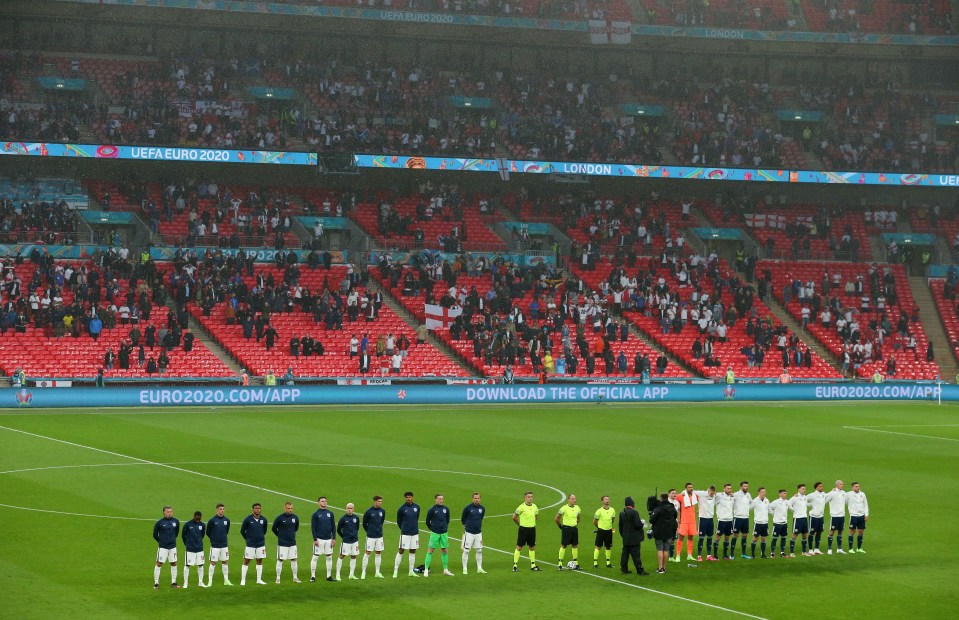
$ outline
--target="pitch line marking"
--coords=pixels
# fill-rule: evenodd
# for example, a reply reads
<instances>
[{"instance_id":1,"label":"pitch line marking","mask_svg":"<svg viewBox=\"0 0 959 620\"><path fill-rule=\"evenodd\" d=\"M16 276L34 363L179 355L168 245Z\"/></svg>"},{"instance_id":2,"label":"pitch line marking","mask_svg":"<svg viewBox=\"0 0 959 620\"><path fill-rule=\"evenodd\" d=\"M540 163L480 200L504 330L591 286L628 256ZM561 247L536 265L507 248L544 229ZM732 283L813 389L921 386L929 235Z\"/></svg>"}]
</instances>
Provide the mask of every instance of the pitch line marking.
<instances>
[{"instance_id":1,"label":"pitch line marking","mask_svg":"<svg viewBox=\"0 0 959 620\"><path fill-rule=\"evenodd\" d=\"M857 428L867 428L871 429L876 428L884 428L907 427L959 427L959 424L891 424L889 425L865 425L855 427Z\"/></svg>"},{"instance_id":2,"label":"pitch line marking","mask_svg":"<svg viewBox=\"0 0 959 620\"><path fill-rule=\"evenodd\" d=\"M0 425L0 429L71 446L124 458L144 464L153 465L224 482L258 490L263 492L312 503L313 500L239 481L232 480L129 455L124 454L18 429ZM686 597L583 571L573 571L574 573L652 593L717 610L757 620L766 620L765 618L729 608ZM483 548L508 556L512 556L513 552L492 547ZM538 563L552 565L551 561L537 560ZM461 541L461 539L451 536L452 540ZM344 508L332 506L340 510ZM428 533L426 529L420 532ZM388 520L387 523L395 523Z\"/></svg>"},{"instance_id":3,"label":"pitch line marking","mask_svg":"<svg viewBox=\"0 0 959 620\"><path fill-rule=\"evenodd\" d=\"M534 481L497 475L434 469L392 466L361 465L326 463L283 462L240 461L189 461L166 463L162 465L242 465L275 466L332 467L379 469L444 473L500 479L524 483L548 489L556 492L561 496L560 500L543 508L543 510L549 510L567 501L567 495L563 491L555 487ZM119 463L63 465L0 471L0 475L55 470L110 467L122 467L152 465L152 463ZM71 513L0 504L0 506L60 514L97 517L103 515L85 515L78 513ZM512 512L498 515L487 515L486 518L498 518L512 516ZM105 517L110 518L144 520L139 518L125 517Z\"/></svg>"},{"instance_id":4,"label":"pitch line marking","mask_svg":"<svg viewBox=\"0 0 959 620\"><path fill-rule=\"evenodd\" d=\"M855 426L843 426L844 429L897 435L940 440L955 442L959 442L959 439L911 433L883 430L875 428Z\"/></svg>"}]
</instances>

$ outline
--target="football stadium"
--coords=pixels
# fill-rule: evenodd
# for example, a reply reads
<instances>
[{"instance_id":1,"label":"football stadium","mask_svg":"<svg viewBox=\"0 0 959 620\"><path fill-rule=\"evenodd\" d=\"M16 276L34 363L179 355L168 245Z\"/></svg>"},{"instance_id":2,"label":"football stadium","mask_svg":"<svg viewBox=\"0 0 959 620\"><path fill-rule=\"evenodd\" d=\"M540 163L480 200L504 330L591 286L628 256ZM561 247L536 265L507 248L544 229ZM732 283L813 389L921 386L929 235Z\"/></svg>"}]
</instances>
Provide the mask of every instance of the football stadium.
<instances>
[{"instance_id":1,"label":"football stadium","mask_svg":"<svg viewBox=\"0 0 959 620\"><path fill-rule=\"evenodd\" d=\"M711 618L945 618L959 603L953 531L959 501L959 109L959 1L929 0L37 0L0 3L0 512L0 598L11 617L304 616L311 614L530 617L686 614Z\"/></svg>"}]
</instances>

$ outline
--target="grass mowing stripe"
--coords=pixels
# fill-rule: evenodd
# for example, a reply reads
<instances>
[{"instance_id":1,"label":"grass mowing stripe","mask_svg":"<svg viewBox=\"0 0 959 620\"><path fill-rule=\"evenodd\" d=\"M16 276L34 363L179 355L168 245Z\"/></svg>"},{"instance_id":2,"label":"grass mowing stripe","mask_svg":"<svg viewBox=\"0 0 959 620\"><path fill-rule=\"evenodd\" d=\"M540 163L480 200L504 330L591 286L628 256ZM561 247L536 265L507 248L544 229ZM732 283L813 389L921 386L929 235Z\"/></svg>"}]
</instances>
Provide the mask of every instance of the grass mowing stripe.
<instances>
[{"instance_id":1,"label":"grass mowing stripe","mask_svg":"<svg viewBox=\"0 0 959 620\"><path fill-rule=\"evenodd\" d=\"M226 483L233 484L273 494L308 502L313 500L267 488L171 465L65 440L5 426L0 426L0 430L5 430L33 437L131 460L136 462L174 470L183 473L192 474ZM759 620L764 620L762 616L757 616L737 610L682 596L582 571L574 571L579 574L613 583L618 584L716 610ZM492 547L484 547L488 550L507 555L512 556L512 552ZM553 565L550 561L538 560L538 563ZM462 539L450 536L449 538L458 541ZM342 509L333 505L333 508Z\"/></svg>"}]
</instances>

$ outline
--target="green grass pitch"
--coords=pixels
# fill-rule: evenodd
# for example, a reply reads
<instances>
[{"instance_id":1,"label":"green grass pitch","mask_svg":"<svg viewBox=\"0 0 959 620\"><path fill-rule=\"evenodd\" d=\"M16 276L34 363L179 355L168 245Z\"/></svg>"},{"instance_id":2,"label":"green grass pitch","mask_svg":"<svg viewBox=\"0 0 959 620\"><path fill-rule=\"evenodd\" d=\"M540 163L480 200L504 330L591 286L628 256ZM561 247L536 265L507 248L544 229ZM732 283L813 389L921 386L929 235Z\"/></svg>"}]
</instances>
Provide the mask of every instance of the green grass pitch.
<instances>
[{"instance_id":1,"label":"green grass pitch","mask_svg":"<svg viewBox=\"0 0 959 620\"><path fill-rule=\"evenodd\" d=\"M755 404L751 403L559 406L231 408L0 411L0 590L6 614L10 618L206 616L299 617L332 610L340 617L403 616L572 617L676 613L707 617L797 618L802 617L885 618L952 614L959 600L957 529L959 431L954 404L859 403ZM618 568L592 571L592 526L581 526L583 573L555 571L559 532L552 520L565 495L573 492L590 520L602 494L610 494L617 511L631 494L643 513L646 495L691 481L699 487L743 480L771 490L822 480L828 490L836 478L861 481L872 509L862 555L803 557L785 560L670 564L667 575L620 575ZM395 526L388 525L383 565L387 580L327 582L308 583L311 548L308 521L318 495L327 494L336 514L351 500L362 513L375 493L384 496L388 518L393 516L405 490L413 490L424 512L442 491L456 517L476 489L490 512L484 527L486 575L462 575L458 540L451 541L451 567L457 576L422 579L390 578L398 535ZM189 590L171 590L165 566L159 592L152 591L153 523L166 503L184 523L199 508L207 520L220 500L235 524L231 536L231 578L238 584L242 546L238 526L256 500L271 521L289 498L305 523L299 538L301 585L274 584L275 538L270 533L264 575L269 585L225 588L218 573L211 590L197 589L194 569ZM509 517L528 489L541 509L537 555L545 572L509 572L516 528ZM642 554L648 571L656 568L653 546L646 542ZM185 554L180 544L181 579ZM456 520L451 535L462 533Z\"/></svg>"}]
</instances>

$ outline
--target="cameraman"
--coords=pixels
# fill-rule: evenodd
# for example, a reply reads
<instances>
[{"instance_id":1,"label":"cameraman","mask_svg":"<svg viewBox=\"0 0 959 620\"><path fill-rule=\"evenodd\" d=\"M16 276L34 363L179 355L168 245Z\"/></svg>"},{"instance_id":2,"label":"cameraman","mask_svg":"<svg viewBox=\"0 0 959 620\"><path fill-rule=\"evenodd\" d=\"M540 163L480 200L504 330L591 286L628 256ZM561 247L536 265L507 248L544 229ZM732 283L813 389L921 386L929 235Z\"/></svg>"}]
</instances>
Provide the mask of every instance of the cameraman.
<instances>
[{"instance_id":1,"label":"cameraman","mask_svg":"<svg viewBox=\"0 0 959 620\"><path fill-rule=\"evenodd\" d=\"M658 562L657 573L662 574L666 572L666 562L668 561L670 544L676 538L678 523L678 514L675 507L669 500L669 495L664 493L659 496L659 502L652 511L650 518L652 533L656 545Z\"/></svg>"}]
</instances>

